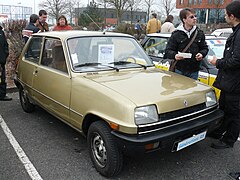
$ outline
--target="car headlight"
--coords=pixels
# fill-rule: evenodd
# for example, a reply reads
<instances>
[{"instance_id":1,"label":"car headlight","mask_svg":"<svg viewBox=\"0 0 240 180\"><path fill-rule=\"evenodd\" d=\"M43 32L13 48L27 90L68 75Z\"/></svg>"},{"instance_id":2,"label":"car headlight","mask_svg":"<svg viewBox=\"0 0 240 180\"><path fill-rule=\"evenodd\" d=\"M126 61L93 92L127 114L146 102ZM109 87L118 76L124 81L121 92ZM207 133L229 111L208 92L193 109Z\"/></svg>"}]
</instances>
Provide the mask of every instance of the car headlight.
<instances>
[{"instance_id":1,"label":"car headlight","mask_svg":"<svg viewBox=\"0 0 240 180\"><path fill-rule=\"evenodd\" d=\"M135 123L138 125L144 124L153 123L158 121L158 115L157 110L155 105L151 105L149 106L137 107L135 110Z\"/></svg>"},{"instance_id":2,"label":"car headlight","mask_svg":"<svg viewBox=\"0 0 240 180\"><path fill-rule=\"evenodd\" d=\"M206 107L209 107L216 104L217 103L216 96L214 91L213 91L206 93Z\"/></svg>"}]
</instances>

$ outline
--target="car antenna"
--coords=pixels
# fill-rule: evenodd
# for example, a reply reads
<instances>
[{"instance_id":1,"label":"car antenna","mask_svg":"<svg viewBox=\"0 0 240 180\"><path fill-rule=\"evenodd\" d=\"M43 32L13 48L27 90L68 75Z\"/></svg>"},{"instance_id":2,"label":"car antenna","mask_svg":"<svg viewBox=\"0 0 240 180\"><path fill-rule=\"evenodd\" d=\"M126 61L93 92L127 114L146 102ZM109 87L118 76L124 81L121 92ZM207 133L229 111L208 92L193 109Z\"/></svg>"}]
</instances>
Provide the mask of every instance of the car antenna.
<instances>
[{"instance_id":1,"label":"car antenna","mask_svg":"<svg viewBox=\"0 0 240 180\"><path fill-rule=\"evenodd\" d=\"M100 26L88 15L89 14L85 12L84 14L99 28L100 31L102 28L100 28ZM103 30L103 34L105 34L106 30Z\"/></svg>"}]
</instances>

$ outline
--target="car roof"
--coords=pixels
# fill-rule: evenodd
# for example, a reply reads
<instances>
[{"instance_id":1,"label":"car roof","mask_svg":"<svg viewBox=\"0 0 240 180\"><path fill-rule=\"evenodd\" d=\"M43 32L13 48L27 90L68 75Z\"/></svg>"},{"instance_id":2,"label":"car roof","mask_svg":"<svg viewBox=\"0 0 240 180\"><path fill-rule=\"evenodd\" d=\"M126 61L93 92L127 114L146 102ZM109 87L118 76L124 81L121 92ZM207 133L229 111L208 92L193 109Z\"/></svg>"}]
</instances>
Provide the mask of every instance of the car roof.
<instances>
[{"instance_id":1,"label":"car roof","mask_svg":"<svg viewBox=\"0 0 240 180\"><path fill-rule=\"evenodd\" d=\"M93 31L74 30L69 30L67 31L54 31L42 32L33 34L33 36L45 36L59 38L64 40L65 39L76 37L82 37L103 36L101 37L108 36L114 36L129 37L133 37L133 36L126 34L113 32L109 32Z\"/></svg>"},{"instance_id":2,"label":"car roof","mask_svg":"<svg viewBox=\"0 0 240 180\"><path fill-rule=\"evenodd\" d=\"M171 33L153 33L151 34L147 34L148 37L158 37L169 38L171 35ZM206 40L210 40L208 39L215 40L215 39L218 40L224 40L228 38L224 37L217 37L213 35L205 35Z\"/></svg>"},{"instance_id":3,"label":"car roof","mask_svg":"<svg viewBox=\"0 0 240 180\"><path fill-rule=\"evenodd\" d=\"M220 28L222 29L217 29L213 31L215 32L232 32L232 28Z\"/></svg>"},{"instance_id":4,"label":"car roof","mask_svg":"<svg viewBox=\"0 0 240 180\"><path fill-rule=\"evenodd\" d=\"M147 34L147 36L152 37L160 37L158 36L163 37L169 38L171 35L171 33L150 33L152 34Z\"/></svg>"},{"instance_id":5,"label":"car roof","mask_svg":"<svg viewBox=\"0 0 240 180\"><path fill-rule=\"evenodd\" d=\"M223 29L218 29L214 30L211 34L217 36L221 36L223 34L231 34L233 32L232 28L221 28Z\"/></svg>"}]
</instances>

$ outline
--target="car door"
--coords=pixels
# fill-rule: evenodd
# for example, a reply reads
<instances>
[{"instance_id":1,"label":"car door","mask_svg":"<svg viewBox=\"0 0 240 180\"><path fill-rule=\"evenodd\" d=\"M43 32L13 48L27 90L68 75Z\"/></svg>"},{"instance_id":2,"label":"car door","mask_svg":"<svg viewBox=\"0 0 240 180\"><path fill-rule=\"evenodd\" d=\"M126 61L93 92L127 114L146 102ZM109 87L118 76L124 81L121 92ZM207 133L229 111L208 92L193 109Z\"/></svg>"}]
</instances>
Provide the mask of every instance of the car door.
<instances>
[{"instance_id":1,"label":"car door","mask_svg":"<svg viewBox=\"0 0 240 180\"><path fill-rule=\"evenodd\" d=\"M28 92L30 98L31 97L32 97L34 91L33 84L34 74L35 72L38 68L39 64L40 54L43 38L41 37L33 37L29 39L25 49L23 53L24 53L21 60L21 64L20 62L19 65L20 67L17 69L21 69L18 76L23 85L25 90Z\"/></svg>"},{"instance_id":2,"label":"car door","mask_svg":"<svg viewBox=\"0 0 240 180\"><path fill-rule=\"evenodd\" d=\"M69 104L70 98L71 80L70 76L68 72L67 65L63 48L62 43L59 39L49 38L45 38L43 47L42 56L39 67L35 71L35 75L33 81L33 88L35 89L34 96L37 102L46 109L51 112L56 116L64 120L69 120Z\"/></svg>"}]
</instances>

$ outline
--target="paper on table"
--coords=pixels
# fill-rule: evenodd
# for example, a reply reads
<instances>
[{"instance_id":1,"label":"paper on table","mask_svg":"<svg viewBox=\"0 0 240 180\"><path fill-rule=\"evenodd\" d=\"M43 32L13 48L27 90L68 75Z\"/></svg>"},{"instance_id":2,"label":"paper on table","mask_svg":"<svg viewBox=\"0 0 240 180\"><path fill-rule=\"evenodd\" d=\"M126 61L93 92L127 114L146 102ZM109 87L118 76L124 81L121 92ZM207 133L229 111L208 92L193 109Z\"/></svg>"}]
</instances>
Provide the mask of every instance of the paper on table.
<instances>
[{"instance_id":1,"label":"paper on table","mask_svg":"<svg viewBox=\"0 0 240 180\"><path fill-rule=\"evenodd\" d=\"M178 54L182 56L184 58L191 58L192 57L192 53L186 53L178 52Z\"/></svg>"}]
</instances>

